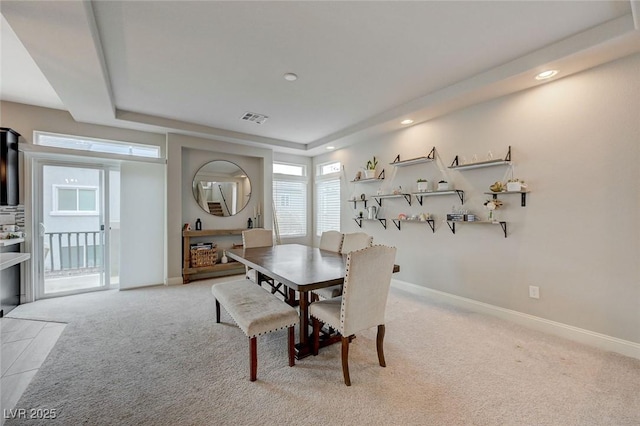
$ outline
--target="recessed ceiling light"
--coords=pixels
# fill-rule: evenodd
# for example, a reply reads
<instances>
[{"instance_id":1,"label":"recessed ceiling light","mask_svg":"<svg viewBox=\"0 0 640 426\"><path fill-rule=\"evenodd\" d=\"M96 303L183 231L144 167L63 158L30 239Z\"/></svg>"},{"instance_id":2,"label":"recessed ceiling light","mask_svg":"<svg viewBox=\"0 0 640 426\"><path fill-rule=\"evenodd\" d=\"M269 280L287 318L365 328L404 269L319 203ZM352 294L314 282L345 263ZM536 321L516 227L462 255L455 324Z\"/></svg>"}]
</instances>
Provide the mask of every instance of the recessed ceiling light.
<instances>
[{"instance_id":1,"label":"recessed ceiling light","mask_svg":"<svg viewBox=\"0 0 640 426\"><path fill-rule=\"evenodd\" d=\"M285 73L284 75L284 79L288 81L293 81L297 80L298 76L294 73Z\"/></svg>"},{"instance_id":2,"label":"recessed ceiling light","mask_svg":"<svg viewBox=\"0 0 640 426\"><path fill-rule=\"evenodd\" d=\"M327 146L326 149L328 150L332 150L336 148L333 146Z\"/></svg>"},{"instance_id":3,"label":"recessed ceiling light","mask_svg":"<svg viewBox=\"0 0 640 426\"><path fill-rule=\"evenodd\" d=\"M406 119L402 121L401 120L401 124L405 125L412 124L414 121L410 119Z\"/></svg>"},{"instance_id":4,"label":"recessed ceiling light","mask_svg":"<svg viewBox=\"0 0 640 426\"><path fill-rule=\"evenodd\" d=\"M543 80L548 79L556 75L559 72L556 70L547 70L545 71L540 73L534 78L537 80Z\"/></svg>"}]
</instances>

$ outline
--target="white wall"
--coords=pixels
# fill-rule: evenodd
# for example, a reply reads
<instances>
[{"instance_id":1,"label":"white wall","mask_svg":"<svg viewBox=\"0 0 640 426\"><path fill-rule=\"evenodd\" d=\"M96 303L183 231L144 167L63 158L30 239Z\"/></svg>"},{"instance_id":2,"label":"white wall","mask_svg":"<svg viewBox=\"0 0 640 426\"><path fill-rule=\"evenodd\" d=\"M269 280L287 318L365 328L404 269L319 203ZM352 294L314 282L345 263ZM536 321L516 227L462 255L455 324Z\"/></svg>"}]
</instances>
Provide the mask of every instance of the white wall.
<instances>
[{"instance_id":1,"label":"white wall","mask_svg":"<svg viewBox=\"0 0 640 426\"><path fill-rule=\"evenodd\" d=\"M235 229L246 228L248 218L253 215L254 208L260 203L265 228L272 229L272 210L271 205L272 183L272 169L273 155L271 150L175 134L167 134L167 251L169 284L182 284L182 225L188 222L193 226L197 217L201 218L203 229ZM252 195L248 205L237 215L230 217L220 217L206 214L198 206L192 194L192 180L197 170L207 162L220 159L234 162L246 171L252 183ZM231 245L231 241L219 243Z\"/></svg>"},{"instance_id":2,"label":"white wall","mask_svg":"<svg viewBox=\"0 0 640 426\"><path fill-rule=\"evenodd\" d=\"M437 181L446 176L465 192L467 200L464 207L484 215L483 203L489 196L483 194L494 181L502 180L507 170L506 166L456 172L447 168L456 155L485 157L490 149L495 156L503 156L511 144L516 176L527 181L531 190L526 207L521 207L519 196L503 196L506 206L499 212L508 223L509 236L506 240L497 226L459 225L454 236L442 219L453 205L461 206L456 196L428 197L422 207L414 199L411 207L402 199L384 200L381 214L389 219L386 231L378 222L365 222L362 230L374 236L374 242L397 246L400 269L396 279L634 342L640 342L640 167L640 55L635 55L567 78L551 82L530 90L485 103L351 147L315 158L314 164L332 159L343 161L347 176L342 187L344 200L354 194L374 194L378 185L348 182L373 154L378 157L387 177L382 186L385 193L399 185L414 192L418 176ZM405 223L399 232L390 221L401 212L415 214L422 211L434 213L437 217L435 234L425 225ZM436 145L438 161L397 169L388 164L399 154L403 160L425 155ZM344 202L342 208L342 230L350 233L359 230L352 218L355 212L352 204ZM528 297L528 285L540 286L540 300Z\"/></svg>"}]
</instances>

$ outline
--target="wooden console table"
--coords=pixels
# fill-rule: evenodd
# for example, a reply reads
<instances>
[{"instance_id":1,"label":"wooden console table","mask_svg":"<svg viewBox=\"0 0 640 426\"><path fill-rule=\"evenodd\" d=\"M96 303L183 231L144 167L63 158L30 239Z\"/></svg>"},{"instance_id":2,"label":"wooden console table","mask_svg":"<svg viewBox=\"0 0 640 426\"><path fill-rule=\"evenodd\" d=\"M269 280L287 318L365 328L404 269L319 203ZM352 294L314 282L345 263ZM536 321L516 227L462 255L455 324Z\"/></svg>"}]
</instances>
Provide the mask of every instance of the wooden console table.
<instances>
[{"instance_id":1,"label":"wooden console table","mask_svg":"<svg viewBox=\"0 0 640 426\"><path fill-rule=\"evenodd\" d=\"M183 283L189 283L192 275L197 274L217 272L225 272L219 275L229 275L240 274L245 270L245 266L239 262L231 261L227 264L217 263L211 266L197 267L191 267L190 249L191 247L191 238L213 236L240 236L245 229L209 229L196 231L194 230L182 231L183 245L183 267L182 269Z\"/></svg>"}]
</instances>

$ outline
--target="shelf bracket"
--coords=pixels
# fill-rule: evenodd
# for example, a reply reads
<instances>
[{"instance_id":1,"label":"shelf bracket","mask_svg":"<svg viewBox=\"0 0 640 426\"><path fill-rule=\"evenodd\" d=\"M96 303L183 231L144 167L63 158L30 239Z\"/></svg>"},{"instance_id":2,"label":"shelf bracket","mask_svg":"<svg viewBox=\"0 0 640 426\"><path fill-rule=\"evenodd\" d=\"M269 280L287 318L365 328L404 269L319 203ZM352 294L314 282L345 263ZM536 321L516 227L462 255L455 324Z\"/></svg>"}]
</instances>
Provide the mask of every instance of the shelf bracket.
<instances>
[{"instance_id":1,"label":"shelf bracket","mask_svg":"<svg viewBox=\"0 0 640 426\"><path fill-rule=\"evenodd\" d=\"M411 205L411 194L403 194L403 196L408 203L410 207Z\"/></svg>"},{"instance_id":2,"label":"shelf bracket","mask_svg":"<svg viewBox=\"0 0 640 426\"><path fill-rule=\"evenodd\" d=\"M464 203L464 191L460 190L455 190L460 199L462 206Z\"/></svg>"},{"instance_id":3,"label":"shelf bracket","mask_svg":"<svg viewBox=\"0 0 640 426\"><path fill-rule=\"evenodd\" d=\"M354 220L360 229L361 227L362 229L362 218L354 218Z\"/></svg>"},{"instance_id":4,"label":"shelf bracket","mask_svg":"<svg viewBox=\"0 0 640 426\"><path fill-rule=\"evenodd\" d=\"M379 217L378 221L383 225L384 229L387 229L387 223L386 219L380 219Z\"/></svg>"},{"instance_id":5,"label":"shelf bracket","mask_svg":"<svg viewBox=\"0 0 640 426\"><path fill-rule=\"evenodd\" d=\"M511 146L509 146L508 149L507 156L506 154L505 161L511 161Z\"/></svg>"},{"instance_id":6,"label":"shelf bracket","mask_svg":"<svg viewBox=\"0 0 640 426\"><path fill-rule=\"evenodd\" d=\"M421 207L423 204L423 198L420 194L420 197L419 195L415 195L417 200Z\"/></svg>"},{"instance_id":7,"label":"shelf bracket","mask_svg":"<svg viewBox=\"0 0 640 426\"><path fill-rule=\"evenodd\" d=\"M450 222L448 221L446 222L449 227L454 235L455 233L455 222Z\"/></svg>"},{"instance_id":8,"label":"shelf bracket","mask_svg":"<svg viewBox=\"0 0 640 426\"><path fill-rule=\"evenodd\" d=\"M502 229L504 233L504 237L507 238L507 223L503 221L500 221L499 223L502 228Z\"/></svg>"},{"instance_id":9,"label":"shelf bracket","mask_svg":"<svg viewBox=\"0 0 640 426\"><path fill-rule=\"evenodd\" d=\"M450 168L453 167L455 167L459 165L459 159L458 155L456 155L452 163L451 164Z\"/></svg>"},{"instance_id":10,"label":"shelf bracket","mask_svg":"<svg viewBox=\"0 0 640 426\"><path fill-rule=\"evenodd\" d=\"M400 162L400 154L398 154L396 158L393 161L393 163L397 163Z\"/></svg>"},{"instance_id":11,"label":"shelf bracket","mask_svg":"<svg viewBox=\"0 0 640 426\"><path fill-rule=\"evenodd\" d=\"M525 207L526 205L526 192L522 192L521 195L521 207Z\"/></svg>"},{"instance_id":12,"label":"shelf bracket","mask_svg":"<svg viewBox=\"0 0 640 426\"><path fill-rule=\"evenodd\" d=\"M385 170L383 169L379 174L377 177L377 179L385 179Z\"/></svg>"},{"instance_id":13,"label":"shelf bracket","mask_svg":"<svg viewBox=\"0 0 640 426\"><path fill-rule=\"evenodd\" d=\"M431 228L432 229L432 233L435 233L435 221L432 219L428 219L427 222Z\"/></svg>"},{"instance_id":14,"label":"shelf bracket","mask_svg":"<svg viewBox=\"0 0 640 426\"><path fill-rule=\"evenodd\" d=\"M382 205L382 199L380 198L375 198L374 196L374 199L381 208Z\"/></svg>"},{"instance_id":15,"label":"shelf bracket","mask_svg":"<svg viewBox=\"0 0 640 426\"><path fill-rule=\"evenodd\" d=\"M397 228L399 230L401 230L401 221L397 219L392 219L392 220L394 224Z\"/></svg>"}]
</instances>

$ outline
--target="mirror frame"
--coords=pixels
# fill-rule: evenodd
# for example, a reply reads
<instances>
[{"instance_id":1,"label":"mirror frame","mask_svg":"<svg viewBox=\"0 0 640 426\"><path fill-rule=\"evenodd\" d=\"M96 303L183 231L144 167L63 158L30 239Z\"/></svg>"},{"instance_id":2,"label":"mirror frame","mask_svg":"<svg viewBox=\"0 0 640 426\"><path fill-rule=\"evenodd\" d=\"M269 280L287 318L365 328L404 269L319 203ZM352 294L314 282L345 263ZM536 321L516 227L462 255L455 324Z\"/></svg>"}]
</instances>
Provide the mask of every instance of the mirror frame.
<instances>
[{"instance_id":1,"label":"mirror frame","mask_svg":"<svg viewBox=\"0 0 640 426\"><path fill-rule=\"evenodd\" d=\"M245 170L233 161L222 159L207 161L199 167L194 175L191 183L192 195L194 200L200 209L204 212L216 217L234 217L243 211L248 205L251 199L253 189L251 180ZM245 176L249 185L248 197L246 193L240 196L247 199L242 206L238 206L237 210L234 214L224 215L224 212L222 215L213 213L209 210L206 210L199 201L198 198L196 185L203 180L197 178L197 177L205 167L217 162L223 162L235 165L241 174Z\"/></svg>"}]
</instances>

